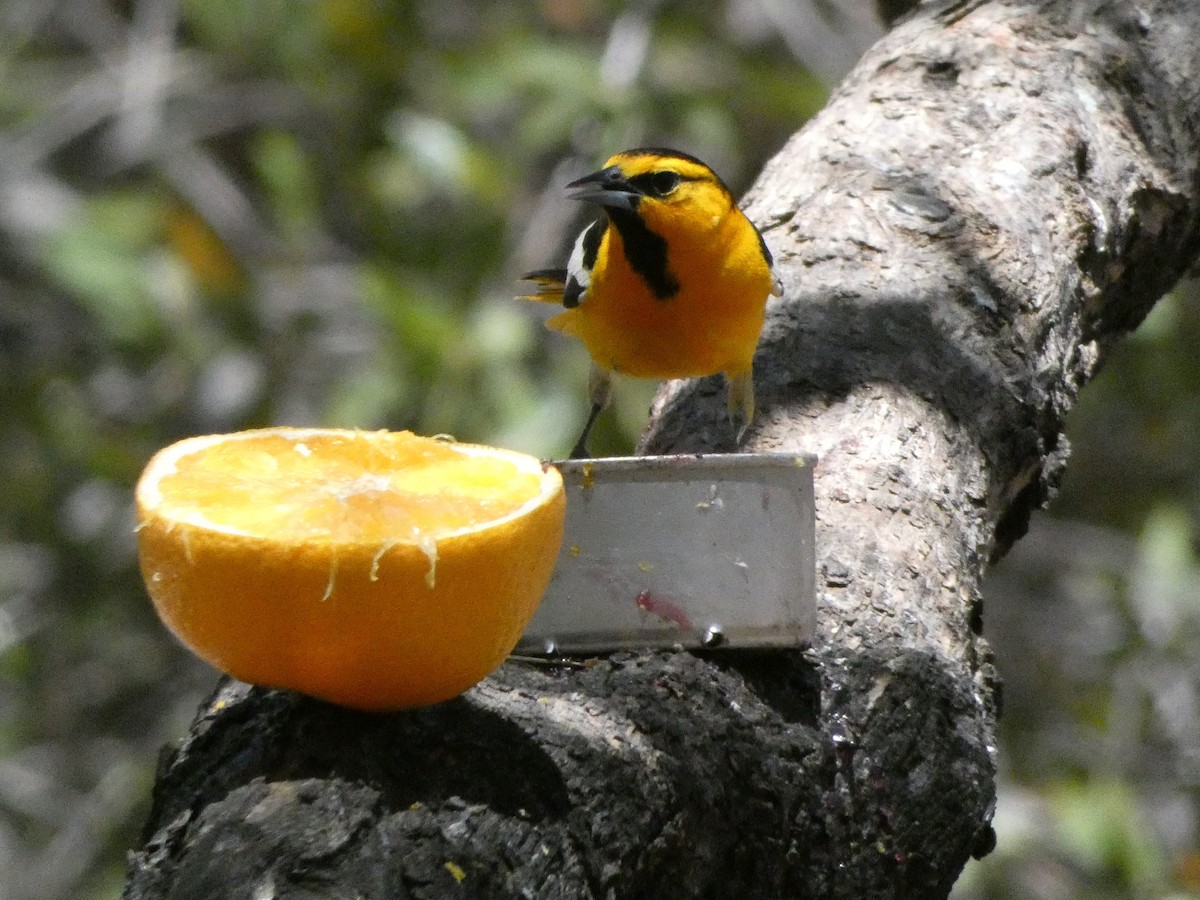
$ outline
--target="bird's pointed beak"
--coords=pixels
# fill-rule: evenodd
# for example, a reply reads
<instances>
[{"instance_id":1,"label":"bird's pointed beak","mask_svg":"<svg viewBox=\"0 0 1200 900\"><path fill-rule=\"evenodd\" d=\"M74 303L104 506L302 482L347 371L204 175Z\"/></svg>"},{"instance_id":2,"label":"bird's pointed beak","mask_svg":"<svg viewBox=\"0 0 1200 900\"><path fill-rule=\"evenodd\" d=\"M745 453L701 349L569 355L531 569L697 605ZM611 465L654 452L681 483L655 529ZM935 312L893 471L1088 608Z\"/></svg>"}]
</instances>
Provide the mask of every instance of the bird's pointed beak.
<instances>
[{"instance_id":1,"label":"bird's pointed beak","mask_svg":"<svg viewBox=\"0 0 1200 900\"><path fill-rule=\"evenodd\" d=\"M631 210L636 207L642 195L627 179L618 166L614 165L576 180L566 186L569 199L595 203L608 207Z\"/></svg>"}]
</instances>

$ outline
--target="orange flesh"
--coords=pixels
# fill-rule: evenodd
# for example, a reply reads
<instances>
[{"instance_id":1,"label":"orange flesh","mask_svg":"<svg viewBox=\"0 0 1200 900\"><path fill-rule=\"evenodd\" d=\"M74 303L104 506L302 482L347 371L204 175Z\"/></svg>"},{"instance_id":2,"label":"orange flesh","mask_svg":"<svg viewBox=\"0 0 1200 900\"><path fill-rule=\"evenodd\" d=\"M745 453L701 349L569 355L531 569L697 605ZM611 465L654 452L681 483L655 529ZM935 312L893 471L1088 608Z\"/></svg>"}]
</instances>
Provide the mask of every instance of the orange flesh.
<instances>
[{"instance_id":1,"label":"orange flesh","mask_svg":"<svg viewBox=\"0 0 1200 900\"><path fill-rule=\"evenodd\" d=\"M356 437L313 435L297 441L277 434L219 443L179 458L173 472L163 475L158 486L164 500L158 511L173 519L270 538L282 542L321 540L338 543L422 543L448 533L504 518L540 494L540 476L499 458L469 455L452 443L438 444L406 432L387 435L377 433Z\"/></svg>"}]
</instances>

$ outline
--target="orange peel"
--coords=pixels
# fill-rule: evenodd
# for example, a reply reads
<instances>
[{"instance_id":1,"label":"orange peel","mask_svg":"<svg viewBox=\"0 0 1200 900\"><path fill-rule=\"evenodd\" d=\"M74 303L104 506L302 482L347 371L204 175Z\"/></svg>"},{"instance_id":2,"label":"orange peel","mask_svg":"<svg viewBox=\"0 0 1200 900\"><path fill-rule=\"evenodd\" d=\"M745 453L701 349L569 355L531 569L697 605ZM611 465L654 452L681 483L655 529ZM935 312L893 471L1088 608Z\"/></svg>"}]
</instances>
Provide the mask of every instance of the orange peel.
<instances>
[{"instance_id":1,"label":"orange peel","mask_svg":"<svg viewBox=\"0 0 1200 900\"><path fill-rule=\"evenodd\" d=\"M274 428L185 439L159 452L146 466L135 492L140 563L147 590L163 623L193 652L226 673L246 682L298 691L357 709L386 710L425 705L454 697L486 676L509 654L533 614L549 580L562 539L565 501L560 473L530 456L506 450L421 437L408 432L367 432L326 429Z\"/></svg>"}]
</instances>

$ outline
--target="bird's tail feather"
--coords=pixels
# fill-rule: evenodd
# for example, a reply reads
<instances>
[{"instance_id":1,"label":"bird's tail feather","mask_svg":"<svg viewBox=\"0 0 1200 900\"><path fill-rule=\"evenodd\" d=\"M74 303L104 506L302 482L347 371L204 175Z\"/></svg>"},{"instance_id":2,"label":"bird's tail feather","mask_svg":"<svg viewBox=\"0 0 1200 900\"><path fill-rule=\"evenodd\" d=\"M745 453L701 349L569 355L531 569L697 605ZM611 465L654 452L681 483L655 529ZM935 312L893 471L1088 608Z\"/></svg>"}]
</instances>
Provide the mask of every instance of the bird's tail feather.
<instances>
[{"instance_id":1,"label":"bird's tail feather","mask_svg":"<svg viewBox=\"0 0 1200 900\"><path fill-rule=\"evenodd\" d=\"M520 295L518 299L522 299L557 304L562 304L567 277L566 269L542 269L529 272L522 276L522 280L532 282L536 285L533 293Z\"/></svg>"}]
</instances>

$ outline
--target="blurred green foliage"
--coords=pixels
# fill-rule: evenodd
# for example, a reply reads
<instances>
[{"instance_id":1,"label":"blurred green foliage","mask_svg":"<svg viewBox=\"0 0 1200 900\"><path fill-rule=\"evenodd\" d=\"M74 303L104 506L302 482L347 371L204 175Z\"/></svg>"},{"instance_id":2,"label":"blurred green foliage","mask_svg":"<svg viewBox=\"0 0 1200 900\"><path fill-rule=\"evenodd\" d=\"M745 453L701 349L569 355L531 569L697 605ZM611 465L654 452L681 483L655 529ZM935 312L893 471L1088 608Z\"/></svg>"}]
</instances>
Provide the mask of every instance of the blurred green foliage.
<instances>
[{"instance_id":1,"label":"blurred green foliage","mask_svg":"<svg viewBox=\"0 0 1200 900\"><path fill-rule=\"evenodd\" d=\"M183 435L277 423L409 428L558 456L570 446L585 413L586 354L541 328L542 308L513 300L520 272L561 261L586 212L562 200L561 186L624 147L662 143L700 154L741 192L766 159L823 102L827 88L796 56L831 77L876 36L866 4L796 1L793 7L834 17L829 31L800 33L778 3L552 0L526 4L368 0L0 0L0 397L0 456L7 478L0 518L0 898L115 897L145 813L157 747L180 736L214 674L181 651L154 620L135 569L130 489L150 453ZM1003 760L1014 800L1000 804L1001 850L965 877L962 896L1016 896L1041 865L1075 893L1025 892L1026 896L1143 896L1200 883L1195 755L1185 756L1188 716L1153 713L1188 701L1182 687L1164 700L1156 690L1194 678L1196 567L1200 300L1193 289L1166 303L1088 392L1072 424L1076 455L1056 511L1114 528L1073 543L1036 531L1009 562L1010 595L988 607L1010 689ZM620 380L615 413L601 418L596 450L627 450L644 421L651 386ZM1168 773L1151 761L1160 750L1178 761ZM1171 816L1154 815L1154 802L1166 796Z\"/></svg>"}]
</instances>

